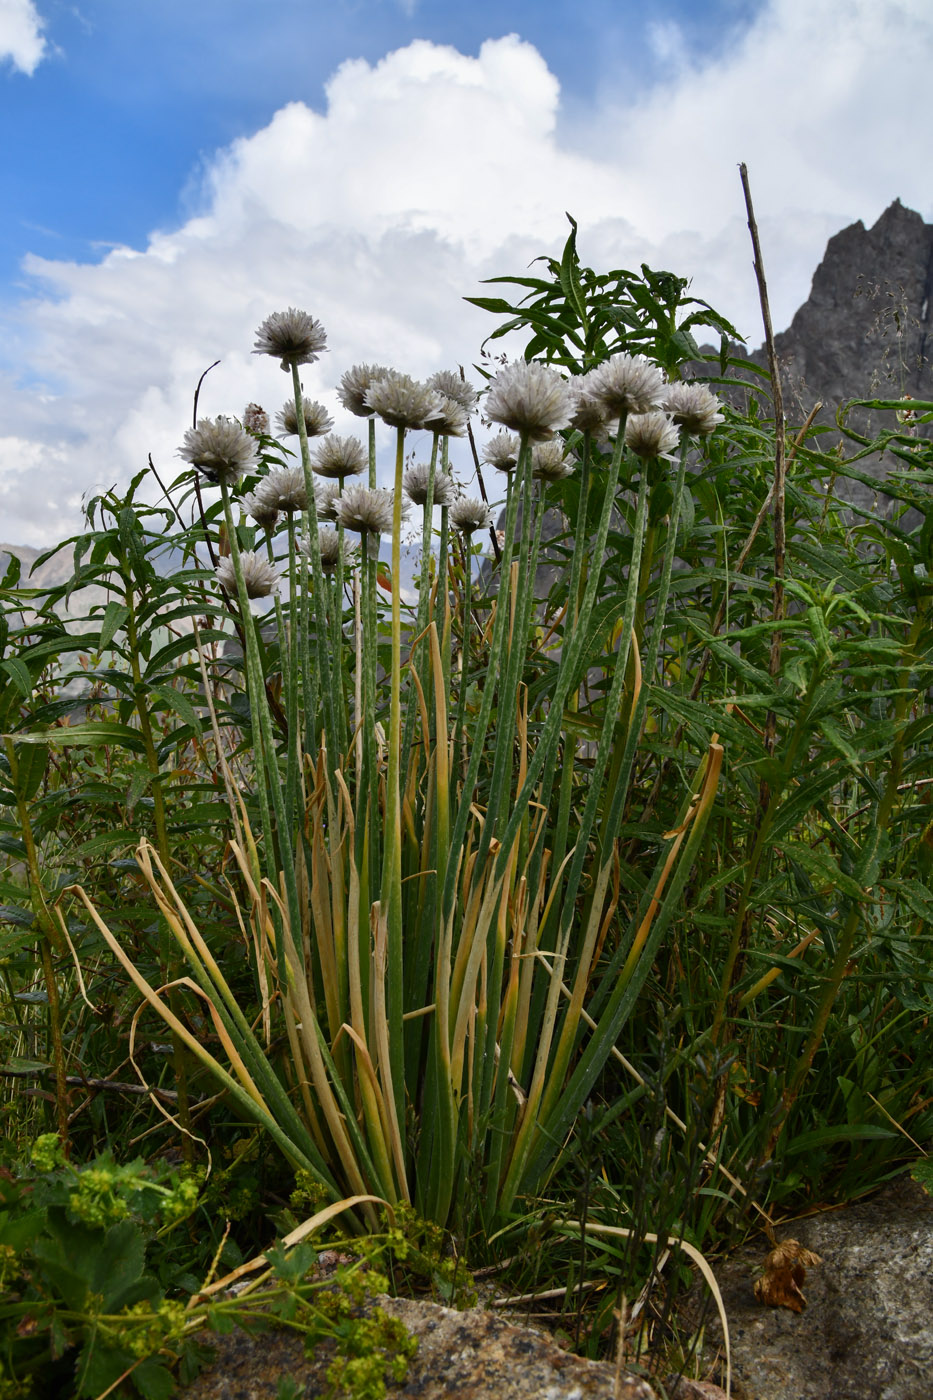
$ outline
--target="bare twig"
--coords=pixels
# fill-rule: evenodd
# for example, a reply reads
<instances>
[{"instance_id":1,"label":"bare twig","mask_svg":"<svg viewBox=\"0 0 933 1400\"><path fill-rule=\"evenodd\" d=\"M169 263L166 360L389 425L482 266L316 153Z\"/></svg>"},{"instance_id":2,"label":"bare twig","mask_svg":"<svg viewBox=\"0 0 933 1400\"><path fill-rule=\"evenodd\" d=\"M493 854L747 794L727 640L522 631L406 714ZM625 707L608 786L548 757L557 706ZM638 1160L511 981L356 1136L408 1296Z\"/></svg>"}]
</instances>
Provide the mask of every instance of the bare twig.
<instances>
[{"instance_id":1,"label":"bare twig","mask_svg":"<svg viewBox=\"0 0 933 1400\"><path fill-rule=\"evenodd\" d=\"M748 226L752 242L755 274L758 287L771 383L775 430L775 459L772 501L774 528L774 576L772 617L777 624L783 621L785 610L784 585L786 550L785 511L785 423L782 391L760 243L750 190L746 165L742 162L739 167L748 218ZM779 673L781 652L781 631L779 625L772 636L769 671L773 678ZM769 754L774 752L776 733L776 715L770 710L766 724L766 744Z\"/></svg>"}]
</instances>

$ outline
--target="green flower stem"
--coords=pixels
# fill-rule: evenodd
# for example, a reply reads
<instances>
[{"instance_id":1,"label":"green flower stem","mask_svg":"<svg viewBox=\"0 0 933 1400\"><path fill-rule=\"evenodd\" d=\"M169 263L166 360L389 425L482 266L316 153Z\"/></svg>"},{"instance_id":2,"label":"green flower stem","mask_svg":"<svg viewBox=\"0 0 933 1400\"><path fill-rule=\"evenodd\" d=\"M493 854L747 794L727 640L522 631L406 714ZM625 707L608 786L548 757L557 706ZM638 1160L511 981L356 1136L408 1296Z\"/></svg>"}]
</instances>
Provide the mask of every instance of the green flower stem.
<instances>
[{"instance_id":1,"label":"green flower stem","mask_svg":"<svg viewBox=\"0 0 933 1400\"><path fill-rule=\"evenodd\" d=\"M275 888L279 886L275 854L277 846L284 881L289 922L294 932L296 946L300 944L301 918L297 887L291 829L288 824L260 658L257 637L257 624L251 613L242 566L238 540L234 524L228 487L222 483L221 492L243 626L249 699L252 719L257 785L266 842L266 866ZM277 939L278 969L281 987L286 985L285 939ZM276 820L273 828L269 806L270 790Z\"/></svg>"},{"instance_id":2,"label":"green flower stem","mask_svg":"<svg viewBox=\"0 0 933 1400\"><path fill-rule=\"evenodd\" d=\"M375 417L371 416L368 421L368 484L371 489L375 489L377 485L376 442L376 428Z\"/></svg>"},{"instance_id":3,"label":"green flower stem","mask_svg":"<svg viewBox=\"0 0 933 1400\"><path fill-rule=\"evenodd\" d=\"M674 490L666 552L656 602L652 637L645 665L645 680L630 718L622 762L613 782L607 789L605 780L630 654L630 640L638 604L645 601L641 598L642 576L633 553L628 579L639 579L634 597L630 586L623 617L623 629L587 799L581 821L576 850L569 870L564 896L560 946L566 946L585 859L585 853L598 815L599 795L609 790L614 796L604 822L599 870L604 871L612 861L615 837L623 815L650 688L659 658L674 561L687 454L686 443L682 449ZM555 1070L540 1110L544 1117L556 1099L560 1083L575 1046L578 1027L568 1015L555 1056ZM593 950L585 943L579 955L574 995L581 1004ZM635 550L640 520L643 532L647 503L647 465L643 464L633 548ZM591 924L595 935L600 910Z\"/></svg>"},{"instance_id":4,"label":"green flower stem","mask_svg":"<svg viewBox=\"0 0 933 1400\"><path fill-rule=\"evenodd\" d=\"M326 594L320 552L319 526L307 434L304 416L303 397L297 364L292 364L293 387L302 465L308 504L304 517L311 570L315 636L320 690L324 705L324 731L327 742L327 758L329 774L332 783L340 752L328 642Z\"/></svg>"},{"instance_id":5,"label":"green flower stem","mask_svg":"<svg viewBox=\"0 0 933 1400\"><path fill-rule=\"evenodd\" d=\"M301 682L304 713L303 738L305 752L314 756L317 748L317 718L319 695L319 677L317 669L312 660L310 637L310 625L312 601L312 585L310 575L310 565L300 558L300 551L296 551L301 566L296 577L299 585L298 604L298 644L300 648ZM294 520L289 515L289 528L294 534ZM306 540L307 532L302 519L302 538Z\"/></svg>"},{"instance_id":6,"label":"green flower stem","mask_svg":"<svg viewBox=\"0 0 933 1400\"><path fill-rule=\"evenodd\" d=\"M485 741L497 689L496 683L507 633L512 560L514 551L519 495L510 482L506 504L505 536L500 567L500 582L485 683L478 716L472 728L472 747L448 847L453 857L448 861L437 916L438 937L435 970L435 1013L431 1039L432 1053L431 1069L435 1093L432 1118L432 1150L430 1182L425 1195L430 1219L447 1219L455 1183L459 1094L452 1082L451 1037L454 1028L449 1021L456 1011L450 995L453 964L453 932L459 862L455 855L463 848L471 815L472 798L484 753Z\"/></svg>"},{"instance_id":7,"label":"green flower stem","mask_svg":"<svg viewBox=\"0 0 933 1400\"><path fill-rule=\"evenodd\" d=\"M478 846L476 870L482 871L493 836L498 836L498 810L503 799L507 802L511 793L510 777L514 761L515 727L518 686L527 650L527 639L534 598L533 520L534 516L531 450L526 431L522 431L514 494L522 497L522 532L515 589L515 604L510 641L506 651L504 673L499 682L496 740L485 818ZM509 852L501 852L500 872ZM503 603L500 586L500 608Z\"/></svg>"},{"instance_id":8,"label":"green flower stem","mask_svg":"<svg viewBox=\"0 0 933 1400\"><path fill-rule=\"evenodd\" d=\"M593 563L589 570L578 618L578 624L569 647L562 651L554 692L550 699L547 718L536 748L529 760L526 776L502 840L503 849L499 859L503 863L545 764L553 763L567 699L572 687L580 683L580 669L590 642L588 627L598 588L624 448L624 416L620 423L613 455L608 472L602 510L591 555ZM643 533L645 512L643 506L641 526L637 521L633 541L633 560L631 568L637 573L640 550L639 528ZM630 593L634 591L634 581L630 576Z\"/></svg>"},{"instance_id":9,"label":"green flower stem","mask_svg":"<svg viewBox=\"0 0 933 1400\"><path fill-rule=\"evenodd\" d=\"M423 507L421 561L418 604L414 636L423 638L420 644L422 657L428 654L428 640L422 636L427 626L431 589L431 571L430 567L434 486L438 447L438 434L434 433L426 500ZM408 775L412 744L419 705L416 689L413 684L409 691L402 749L401 774ZM430 685L431 667L422 662L418 667L429 712L431 708ZM425 752L428 736L424 735Z\"/></svg>"},{"instance_id":10,"label":"green flower stem","mask_svg":"<svg viewBox=\"0 0 933 1400\"><path fill-rule=\"evenodd\" d=\"M283 641L287 643L286 665L282 667L286 678L287 727L286 809L289 822L293 825L299 818L299 805L298 796L301 785L301 742L299 704L301 681L298 659L298 632L295 626L296 615L300 606L299 595L297 555L293 519L289 513L287 520L289 599L289 619L287 627L282 616L281 602L276 596L276 613L281 646Z\"/></svg>"},{"instance_id":11,"label":"green flower stem","mask_svg":"<svg viewBox=\"0 0 933 1400\"><path fill-rule=\"evenodd\" d=\"M591 479L590 436L589 432L584 433L581 471L579 502L567 597L567 613L562 650L567 638L576 635L580 610L580 590L587 535L587 514ZM561 866L566 852L574 774L573 758L575 743L572 735L568 733L564 735L564 761L561 767L561 774L557 821L553 847L552 868L557 871ZM579 704L579 688L569 696L567 704L569 710L576 712Z\"/></svg>"},{"instance_id":12,"label":"green flower stem","mask_svg":"<svg viewBox=\"0 0 933 1400\"><path fill-rule=\"evenodd\" d=\"M454 731L453 754L454 764L457 764L461 746L465 744L466 693L468 688L472 645L472 568L473 532L463 534L464 569L463 614L461 640L461 675L458 690L457 708ZM467 759L464 755L464 768Z\"/></svg>"},{"instance_id":13,"label":"green flower stem","mask_svg":"<svg viewBox=\"0 0 933 1400\"><path fill-rule=\"evenodd\" d=\"M391 568L392 572L390 698L384 850L380 898L387 925L389 977L387 991L387 1012L391 1072L397 1122L404 1123L404 1060L403 1015L404 962L402 930L402 860L400 771L401 751L401 681L400 548L405 428L397 427L394 484Z\"/></svg>"}]
</instances>

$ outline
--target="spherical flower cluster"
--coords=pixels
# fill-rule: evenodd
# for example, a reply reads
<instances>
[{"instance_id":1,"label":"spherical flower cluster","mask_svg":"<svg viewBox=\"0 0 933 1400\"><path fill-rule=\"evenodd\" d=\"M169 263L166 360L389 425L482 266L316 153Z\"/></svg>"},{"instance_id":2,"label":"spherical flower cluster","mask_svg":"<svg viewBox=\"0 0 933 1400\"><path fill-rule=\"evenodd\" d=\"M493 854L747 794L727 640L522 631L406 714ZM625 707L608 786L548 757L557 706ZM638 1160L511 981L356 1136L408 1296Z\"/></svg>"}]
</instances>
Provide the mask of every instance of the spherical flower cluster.
<instances>
[{"instance_id":1,"label":"spherical flower cluster","mask_svg":"<svg viewBox=\"0 0 933 1400\"><path fill-rule=\"evenodd\" d=\"M337 504L341 498L342 482L337 481L315 490L315 502L317 518L324 521L337 522Z\"/></svg>"},{"instance_id":2,"label":"spherical flower cluster","mask_svg":"<svg viewBox=\"0 0 933 1400\"><path fill-rule=\"evenodd\" d=\"M277 505L265 497L261 489L245 496L242 501L243 507L250 516L260 528L269 532L274 530L279 518L279 511Z\"/></svg>"},{"instance_id":3,"label":"spherical flower cluster","mask_svg":"<svg viewBox=\"0 0 933 1400\"><path fill-rule=\"evenodd\" d=\"M365 417L373 417L373 411L366 403L365 396L372 382L389 374L389 369L383 365L363 363L352 367L342 377L337 391L338 397L345 408L356 416Z\"/></svg>"},{"instance_id":4,"label":"spherical flower cluster","mask_svg":"<svg viewBox=\"0 0 933 1400\"><path fill-rule=\"evenodd\" d=\"M466 433L469 413L459 401L443 394L438 394L439 407L426 418L424 424L425 428L439 435L463 437Z\"/></svg>"},{"instance_id":5,"label":"spherical flower cluster","mask_svg":"<svg viewBox=\"0 0 933 1400\"><path fill-rule=\"evenodd\" d=\"M569 426L572 407L572 399L568 383L553 368L534 361L520 361L501 370L491 382L483 407L485 417L514 431L525 432L531 442L547 440L554 431Z\"/></svg>"},{"instance_id":6,"label":"spherical flower cluster","mask_svg":"<svg viewBox=\"0 0 933 1400\"><path fill-rule=\"evenodd\" d=\"M456 372L448 370L441 370L432 375L427 381L428 387L434 389L439 393L458 402L469 414L475 409L478 397L477 392L473 386Z\"/></svg>"},{"instance_id":7,"label":"spherical flower cluster","mask_svg":"<svg viewBox=\"0 0 933 1400\"><path fill-rule=\"evenodd\" d=\"M257 435L268 435L270 425L268 415L260 404L249 403L244 410L243 419L243 426L249 431Z\"/></svg>"},{"instance_id":8,"label":"spherical flower cluster","mask_svg":"<svg viewBox=\"0 0 933 1400\"><path fill-rule=\"evenodd\" d=\"M725 419L720 410L722 406L720 400L703 384L687 381L680 381L667 386L663 406L686 434L692 436L708 436Z\"/></svg>"},{"instance_id":9,"label":"spherical flower cluster","mask_svg":"<svg viewBox=\"0 0 933 1400\"><path fill-rule=\"evenodd\" d=\"M294 365L315 362L326 348L326 334L321 323L307 313L290 307L287 311L273 313L259 326L254 344L254 353L266 354L280 359L282 369L287 371Z\"/></svg>"},{"instance_id":10,"label":"spherical flower cluster","mask_svg":"<svg viewBox=\"0 0 933 1400\"><path fill-rule=\"evenodd\" d=\"M403 476L403 487L410 500L416 505L426 506L431 475L430 464L414 464ZM433 504L442 507L450 505L455 497L453 477L442 471L436 471L434 475L433 490Z\"/></svg>"},{"instance_id":11,"label":"spherical flower cluster","mask_svg":"<svg viewBox=\"0 0 933 1400\"><path fill-rule=\"evenodd\" d=\"M501 471L508 473L514 471L518 463L520 445L518 437L503 430L484 445L482 457L483 462Z\"/></svg>"},{"instance_id":12,"label":"spherical flower cluster","mask_svg":"<svg viewBox=\"0 0 933 1400\"><path fill-rule=\"evenodd\" d=\"M602 406L607 418L617 418L624 414L645 414L659 407L663 400L666 385L662 372L644 357L618 353L586 375L588 382L584 389L584 397Z\"/></svg>"},{"instance_id":13,"label":"spherical flower cluster","mask_svg":"<svg viewBox=\"0 0 933 1400\"><path fill-rule=\"evenodd\" d=\"M345 477L360 474L366 470L368 463L368 456L361 442L356 437L343 437L333 434L322 439L312 458L312 466L314 471L321 476L342 481Z\"/></svg>"},{"instance_id":14,"label":"spherical flower cluster","mask_svg":"<svg viewBox=\"0 0 933 1400\"><path fill-rule=\"evenodd\" d=\"M307 438L321 436L331 431L334 425L333 421L324 405L303 396L302 406ZM295 400L289 400L277 414L276 420L280 436L299 436L299 430Z\"/></svg>"},{"instance_id":15,"label":"spherical flower cluster","mask_svg":"<svg viewBox=\"0 0 933 1400\"><path fill-rule=\"evenodd\" d=\"M390 370L385 375L372 381L364 397L365 402L387 425L402 428L417 429L423 427L429 418L442 412L440 395L426 385L394 370Z\"/></svg>"},{"instance_id":16,"label":"spherical flower cluster","mask_svg":"<svg viewBox=\"0 0 933 1400\"><path fill-rule=\"evenodd\" d=\"M361 534L381 534L391 531L393 520L393 492L379 488L370 488L361 484L351 484L335 502L336 519L343 527Z\"/></svg>"},{"instance_id":17,"label":"spherical flower cluster","mask_svg":"<svg viewBox=\"0 0 933 1400\"><path fill-rule=\"evenodd\" d=\"M322 570L326 573L332 573L336 571L340 554L340 540L338 532L332 529L319 529L319 545Z\"/></svg>"},{"instance_id":18,"label":"spherical flower cluster","mask_svg":"<svg viewBox=\"0 0 933 1400\"><path fill-rule=\"evenodd\" d=\"M480 499L464 497L458 500L451 506L449 518L452 525L462 533L468 536L489 526L491 522L491 514L488 505Z\"/></svg>"},{"instance_id":19,"label":"spherical flower cluster","mask_svg":"<svg viewBox=\"0 0 933 1400\"><path fill-rule=\"evenodd\" d=\"M267 596L278 591L280 580L278 573L266 559L251 551L246 551L240 554L240 559L247 596L251 599ZM216 571L217 580L226 591L235 596L237 589L236 578L232 557L227 555L221 559Z\"/></svg>"},{"instance_id":20,"label":"spherical flower cluster","mask_svg":"<svg viewBox=\"0 0 933 1400\"><path fill-rule=\"evenodd\" d=\"M600 435L605 432L613 420L605 404L598 398L590 396L595 370L590 371L570 381L570 387L573 403L570 427L578 431L594 433Z\"/></svg>"},{"instance_id":21,"label":"spherical flower cluster","mask_svg":"<svg viewBox=\"0 0 933 1400\"><path fill-rule=\"evenodd\" d=\"M252 434L231 419L222 416L215 419L200 419L195 427L186 431L183 445L178 454L211 482L216 484L233 485L246 472L258 467L258 445Z\"/></svg>"},{"instance_id":22,"label":"spherical flower cluster","mask_svg":"<svg viewBox=\"0 0 933 1400\"><path fill-rule=\"evenodd\" d=\"M646 459L668 457L679 444L679 430L668 415L662 411L653 411L642 414L633 414L626 420L625 435L625 444L636 455Z\"/></svg>"},{"instance_id":23,"label":"spherical flower cluster","mask_svg":"<svg viewBox=\"0 0 933 1400\"><path fill-rule=\"evenodd\" d=\"M303 469L299 466L275 467L259 482L255 495L279 511L290 514L307 509L308 503L306 484Z\"/></svg>"},{"instance_id":24,"label":"spherical flower cluster","mask_svg":"<svg viewBox=\"0 0 933 1400\"><path fill-rule=\"evenodd\" d=\"M571 473L572 467L564 455L564 442L560 439L553 439L547 442L535 445L532 450L532 473L534 477L546 483L559 481Z\"/></svg>"}]
</instances>

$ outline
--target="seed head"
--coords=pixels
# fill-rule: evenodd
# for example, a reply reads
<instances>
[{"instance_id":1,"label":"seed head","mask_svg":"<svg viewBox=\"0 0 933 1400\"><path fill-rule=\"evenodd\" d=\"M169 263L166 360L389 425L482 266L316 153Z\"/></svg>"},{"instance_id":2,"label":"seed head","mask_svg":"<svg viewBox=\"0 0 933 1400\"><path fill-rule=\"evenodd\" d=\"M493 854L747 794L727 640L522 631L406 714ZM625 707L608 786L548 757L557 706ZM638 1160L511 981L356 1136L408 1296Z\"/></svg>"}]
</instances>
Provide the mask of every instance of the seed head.
<instances>
[{"instance_id":1,"label":"seed head","mask_svg":"<svg viewBox=\"0 0 933 1400\"><path fill-rule=\"evenodd\" d=\"M486 463L503 472L510 473L516 469L519 457L520 445L518 437L503 430L486 443L483 450L482 460Z\"/></svg>"},{"instance_id":2,"label":"seed head","mask_svg":"<svg viewBox=\"0 0 933 1400\"><path fill-rule=\"evenodd\" d=\"M243 426L249 431L257 435L268 435L270 424L268 415L260 404L251 403L246 406L243 416Z\"/></svg>"},{"instance_id":3,"label":"seed head","mask_svg":"<svg viewBox=\"0 0 933 1400\"><path fill-rule=\"evenodd\" d=\"M280 582L279 574L268 561L252 551L241 552L240 559L247 595L251 599L266 596L278 591ZM226 555L220 562L216 571L217 580L227 592L235 596L237 590L236 579L232 557Z\"/></svg>"},{"instance_id":4,"label":"seed head","mask_svg":"<svg viewBox=\"0 0 933 1400\"><path fill-rule=\"evenodd\" d=\"M302 404L307 438L323 435L331 431L334 425L332 419L323 405L306 397L302 397ZM298 436L299 432L295 401L290 399L278 413L276 419L280 435L285 436Z\"/></svg>"},{"instance_id":5,"label":"seed head","mask_svg":"<svg viewBox=\"0 0 933 1400\"><path fill-rule=\"evenodd\" d=\"M366 403L365 396L372 382L389 374L390 370L385 366L376 364L370 365L365 363L351 367L342 377L337 391L338 397L345 408L356 416L365 417L373 417L373 411Z\"/></svg>"},{"instance_id":6,"label":"seed head","mask_svg":"<svg viewBox=\"0 0 933 1400\"><path fill-rule=\"evenodd\" d=\"M326 334L321 323L307 313L290 307L287 311L272 313L258 328L253 353L266 354L280 359L282 369L288 371L292 366L315 362L326 348Z\"/></svg>"},{"instance_id":7,"label":"seed head","mask_svg":"<svg viewBox=\"0 0 933 1400\"><path fill-rule=\"evenodd\" d=\"M222 416L215 419L200 419L195 428L186 430L183 446L179 450L179 455L190 463L209 481L216 484L232 485L246 472L258 467L258 444L252 435L232 419Z\"/></svg>"},{"instance_id":8,"label":"seed head","mask_svg":"<svg viewBox=\"0 0 933 1400\"><path fill-rule=\"evenodd\" d=\"M536 361L519 361L502 369L491 382L483 408L484 415L491 421L501 423L512 430L526 433L530 442L546 441L554 431L569 426L572 409L572 399L568 383L562 376L548 366Z\"/></svg>"},{"instance_id":9,"label":"seed head","mask_svg":"<svg viewBox=\"0 0 933 1400\"><path fill-rule=\"evenodd\" d=\"M361 442L355 437L342 437L332 434L322 439L312 459L313 470L320 476L342 480L348 476L360 474L366 470L368 463L368 456Z\"/></svg>"},{"instance_id":10,"label":"seed head","mask_svg":"<svg viewBox=\"0 0 933 1400\"><path fill-rule=\"evenodd\" d=\"M619 418L623 413L645 414L661 406L666 386L662 372L643 357L619 352L587 375L589 382L585 390L585 397L602 405L607 418Z\"/></svg>"},{"instance_id":11,"label":"seed head","mask_svg":"<svg viewBox=\"0 0 933 1400\"><path fill-rule=\"evenodd\" d=\"M667 386L663 405L684 433L690 436L708 436L724 420L719 399L703 384L687 381L680 381Z\"/></svg>"},{"instance_id":12,"label":"seed head","mask_svg":"<svg viewBox=\"0 0 933 1400\"><path fill-rule=\"evenodd\" d=\"M491 522L491 516L489 508L481 499L462 497L451 506L449 516L451 524L462 533L468 536L489 526Z\"/></svg>"},{"instance_id":13,"label":"seed head","mask_svg":"<svg viewBox=\"0 0 933 1400\"><path fill-rule=\"evenodd\" d=\"M661 411L654 411L642 414L633 414L626 420L625 435L625 445L638 456L646 459L670 456L671 452L677 447L679 440L679 430L672 421L669 415Z\"/></svg>"},{"instance_id":14,"label":"seed head","mask_svg":"<svg viewBox=\"0 0 933 1400\"><path fill-rule=\"evenodd\" d=\"M427 502L431 470L430 464L423 463L412 466L405 474L403 480L403 487L410 500L416 505L424 506ZM433 487L433 504L437 506L449 506L454 499L454 480L449 474L442 471L435 471Z\"/></svg>"}]
</instances>

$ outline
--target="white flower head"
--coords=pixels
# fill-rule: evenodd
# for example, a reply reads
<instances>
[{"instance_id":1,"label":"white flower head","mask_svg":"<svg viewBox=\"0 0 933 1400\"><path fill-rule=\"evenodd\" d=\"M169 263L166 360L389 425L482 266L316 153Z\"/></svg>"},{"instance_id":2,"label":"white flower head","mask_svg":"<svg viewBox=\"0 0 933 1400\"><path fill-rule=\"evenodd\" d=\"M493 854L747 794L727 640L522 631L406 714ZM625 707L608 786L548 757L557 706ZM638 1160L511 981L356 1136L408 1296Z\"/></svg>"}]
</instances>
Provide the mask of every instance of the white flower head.
<instances>
[{"instance_id":1,"label":"white flower head","mask_svg":"<svg viewBox=\"0 0 933 1400\"><path fill-rule=\"evenodd\" d=\"M326 573L333 573L337 568L340 555L340 541L338 532L333 529L319 529L319 536L320 553L322 570Z\"/></svg>"},{"instance_id":2,"label":"white flower head","mask_svg":"<svg viewBox=\"0 0 933 1400\"><path fill-rule=\"evenodd\" d=\"M254 470L258 465L258 445L253 435L230 418L221 416L215 419L200 419L195 427L186 431L183 445L178 454L211 482L217 484L233 485L246 472Z\"/></svg>"},{"instance_id":3,"label":"white flower head","mask_svg":"<svg viewBox=\"0 0 933 1400\"><path fill-rule=\"evenodd\" d=\"M337 391L338 397L345 408L356 416L365 417L373 417L373 411L365 402L365 395L373 381L384 377L391 372L387 366L363 363L352 367L342 377Z\"/></svg>"},{"instance_id":4,"label":"white flower head","mask_svg":"<svg viewBox=\"0 0 933 1400\"><path fill-rule=\"evenodd\" d=\"M371 488L359 483L353 483L347 487L335 503L336 520L345 528L361 534L381 534L392 531L394 495L392 491L380 488Z\"/></svg>"},{"instance_id":5,"label":"white flower head","mask_svg":"<svg viewBox=\"0 0 933 1400\"><path fill-rule=\"evenodd\" d=\"M568 383L555 369L536 361L519 361L502 369L491 382L483 407L485 417L514 431L527 433L528 441L546 441L554 431L569 426L572 409L572 399Z\"/></svg>"},{"instance_id":6,"label":"white flower head","mask_svg":"<svg viewBox=\"0 0 933 1400\"><path fill-rule=\"evenodd\" d=\"M429 430L440 435L463 437L466 433L469 414L460 402L439 392L439 408L425 419L424 426Z\"/></svg>"},{"instance_id":7,"label":"white flower head","mask_svg":"<svg viewBox=\"0 0 933 1400\"><path fill-rule=\"evenodd\" d=\"M282 369L288 371L292 366L315 362L326 348L326 334L321 323L307 313L290 307L287 311L272 313L258 328L253 353L266 354L280 359Z\"/></svg>"},{"instance_id":8,"label":"white flower head","mask_svg":"<svg viewBox=\"0 0 933 1400\"><path fill-rule=\"evenodd\" d=\"M410 500L416 505L424 506L427 502L431 470L430 463L415 464L405 472L403 479L403 487ZM449 506L454 499L454 479L447 473L439 470L434 473L433 492L433 504L440 507Z\"/></svg>"},{"instance_id":9,"label":"white flower head","mask_svg":"<svg viewBox=\"0 0 933 1400\"><path fill-rule=\"evenodd\" d=\"M458 373L450 370L441 370L432 375L427 381L428 387L447 397L456 401L465 409L468 414L472 413L476 406L478 398L476 389Z\"/></svg>"},{"instance_id":10,"label":"white flower head","mask_svg":"<svg viewBox=\"0 0 933 1400\"><path fill-rule=\"evenodd\" d=\"M335 481L327 485L315 490L315 506L318 520L335 522L337 518L337 504L341 498L341 482Z\"/></svg>"},{"instance_id":11,"label":"white flower head","mask_svg":"<svg viewBox=\"0 0 933 1400\"><path fill-rule=\"evenodd\" d=\"M260 482L256 494L279 511L290 514L307 509L308 503L306 486L303 469L298 465L273 468Z\"/></svg>"},{"instance_id":12,"label":"white flower head","mask_svg":"<svg viewBox=\"0 0 933 1400\"><path fill-rule=\"evenodd\" d=\"M331 431L334 425L333 421L324 405L303 396L302 405L307 438L321 436ZM299 431L295 400L289 400L278 413L276 419L280 435L285 436L299 436Z\"/></svg>"},{"instance_id":13,"label":"white flower head","mask_svg":"<svg viewBox=\"0 0 933 1400\"><path fill-rule=\"evenodd\" d=\"M255 492L247 495L242 500L242 506L260 528L268 532L274 530L279 518L278 506L270 499L265 497L260 489Z\"/></svg>"},{"instance_id":14,"label":"white flower head","mask_svg":"<svg viewBox=\"0 0 933 1400\"><path fill-rule=\"evenodd\" d=\"M356 437L343 437L332 434L321 440L312 458L312 468L318 475L329 478L342 480L346 477L360 474L366 470L368 463L368 456L361 442Z\"/></svg>"},{"instance_id":15,"label":"white flower head","mask_svg":"<svg viewBox=\"0 0 933 1400\"><path fill-rule=\"evenodd\" d=\"M462 533L469 536L478 531L488 528L491 522L491 513L487 504L478 498L462 497L451 506L449 517L451 524Z\"/></svg>"},{"instance_id":16,"label":"white flower head","mask_svg":"<svg viewBox=\"0 0 933 1400\"><path fill-rule=\"evenodd\" d=\"M372 380L364 397L366 405L390 426L414 429L422 428L428 418L439 413L441 409L441 396L426 385L394 370L390 370L380 378Z\"/></svg>"},{"instance_id":17,"label":"white flower head","mask_svg":"<svg viewBox=\"0 0 933 1400\"><path fill-rule=\"evenodd\" d=\"M606 406L601 400L590 396L595 370L590 371L570 381L570 388L573 400L573 405L570 426L575 430L600 434L605 431L613 419Z\"/></svg>"},{"instance_id":18,"label":"white flower head","mask_svg":"<svg viewBox=\"0 0 933 1400\"><path fill-rule=\"evenodd\" d=\"M513 472L517 468L520 448L520 443L518 437L503 430L484 445L482 457L483 462L501 471L508 473Z\"/></svg>"},{"instance_id":19,"label":"white flower head","mask_svg":"<svg viewBox=\"0 0 933 1400\"><path fill-rule=\"evenodd\" d=\"M278 591L280 583L279 574L267 560L252 551L241 552L240 559L247 595L251 599L267 596ZM221 559L216 571L217 580L227 592L235 596L237 591L236 579L232 557L227 555Z\"/></svg>"},{"instance_id":20,"label":"white flower head","mask_svg":"<svg viewBox=\"0 0 933 1400\"><path fill-rule=\"evenodd\" d=\"M664 407L685 433L690 436L708 436L725 418L720 411L722 404L706 385L690 381L679 381L668 386L664 398Z\"/></svg>"},{"instance_id":21,"label":"white flower head","mask_svg":"<svg viewBox=\"0 0 933 1400\"><path fill-rule=\"evenodd\" d=\"M679 430L668 414L662 411L652 411L644 414L633 414L626 420L625 435L625 444L636 455L645 459L667 457L676 449L679 441Z\"/></svg>"},{"instance_id":22,"label":"white flower head","mask_svg":"<svg viewBox=\"0 0 933 1400\"><path fill-rule=\"evenodd\" d=\"M608 418L617 418L624 414L645 414L661 406L666 388L663 372L645 358L624 353L618 353L589 373L584 395L589 400L594 400L602 406Z\"/></svg>"},{"instance_id":23,"label":"white flower head","mask_svg":"<svg viewBox=\"0 0 933 1400\"><path fill-rule=\"evenodd\" d=\"M532 473L535 478L547 483L559 481L571 473L572 465L564 455L565 444L561 439L557 438L535 445L532 450Z\"/></svg>"}]
</instances>

